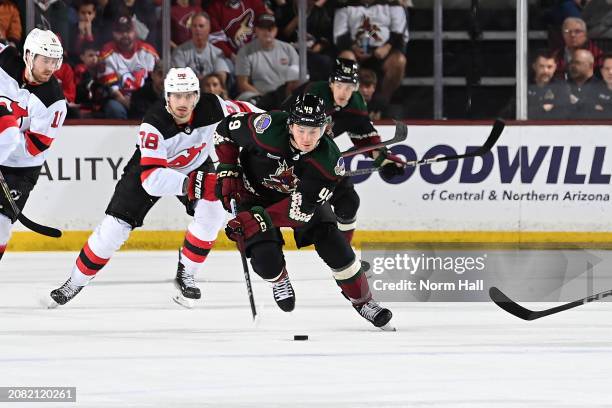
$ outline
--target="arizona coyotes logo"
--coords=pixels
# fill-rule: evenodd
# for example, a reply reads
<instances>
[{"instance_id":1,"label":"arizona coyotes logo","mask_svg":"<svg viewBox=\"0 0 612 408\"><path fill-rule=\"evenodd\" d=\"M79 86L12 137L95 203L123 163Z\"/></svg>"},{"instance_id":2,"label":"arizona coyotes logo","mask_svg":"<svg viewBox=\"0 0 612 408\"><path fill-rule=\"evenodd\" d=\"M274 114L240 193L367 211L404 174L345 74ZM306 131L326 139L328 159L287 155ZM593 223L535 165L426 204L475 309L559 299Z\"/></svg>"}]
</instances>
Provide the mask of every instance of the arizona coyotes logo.
<instances>
[{"instance_id":1,"label":"arizona coyotes logo","mask_svg":"<svg viewBox=\"0 0 612 408\"><path fill-rule=\"evenodd\" d=\"M294 173L294 168L293 166L289 168L285 160L279 162L279 166L274 174L269 176L269 178L265 178L262 183L266 187L278 191L281 193L288 194L292 192L297 188L297 183L300 181Z\"/></svg>"},{"instance_id":2,"label":"arizona coyotes logo","mask_svg":"<svg viewBox=\"0 0 612 408\"><path fill-rule=\"evenodd\" d=\"M182 151L173 157L169 159L168 163L168 167L173 168L184 168L188 166L191 162L197 158L203 149L207 145L204 143L199 146L193 146L187 149Z\"/></svg>"},{"instance_id":3,"label":"arizona coyotes logo","mask_svg":"<svg viewBox=\"0 0 612 408\"><path fill-rule=\"evenodd\" d=\"M18 103L19 102L14 101L9 98L4 96L0 96L0 105L4 105L13 115L18 122L21 128L23 121L23 117L29 117L27 109L22 108Z\"/></svg>"},{"instance_id":4,"label":"arizona coyotes logo","mask_svg":"<svg viewBox=\"0 0 612 408\"><path fill-rule=\"evenodd\" d=\"M193 17L195 13L196 12L191 12L189 13L184 15L179 21L179 25L186 29L191 29Z\"/></svg>"},{"instance_id":5,"label":"arizona coyotes logo","mask_svg":"<svg viewBox=\"0 0 612 408\"><path fill-rule=\"evenodd\" d=\"M227 31L230 41L235 48L239 48L247 42L249 41L253 34L253 27L254 13L252 9L247 9L240 16L230 21L227 27Z\"/></svg>"},{"instance_id":6,"label":"arizona coyotes logo","mask_svg":"<svg viewBox=\"0 0 612 408\"><path fill-rule=\"evenodd\" d=\"M378 43L383 41L380 35L380 27L376 24L371 23L370 17L364 16L355 38L359 40L363 37L366 36L372 39L373 41Z\"/></svg>"}]
</instances>

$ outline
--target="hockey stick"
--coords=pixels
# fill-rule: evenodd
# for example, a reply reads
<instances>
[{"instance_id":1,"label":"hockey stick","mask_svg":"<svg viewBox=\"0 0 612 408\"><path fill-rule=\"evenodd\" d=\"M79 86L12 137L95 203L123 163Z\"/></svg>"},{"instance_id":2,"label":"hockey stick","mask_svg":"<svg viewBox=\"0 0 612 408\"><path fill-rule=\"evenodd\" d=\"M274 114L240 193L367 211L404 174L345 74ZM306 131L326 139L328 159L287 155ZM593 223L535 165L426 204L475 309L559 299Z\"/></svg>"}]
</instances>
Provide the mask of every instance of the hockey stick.
<instances>
[{"instance_id":1,"label":"hockey stick","mask_svg":"<svg viewBox=\"0 0 612 408\"><path fill-rule=\"evenodd\" d=\"M561 312L588 303L601 300L606 297L612 296L612 290L605 291L568 303L548 309L537 311L530 310L518 304L512 300L496 287L491 287L489 291L489 295L495 304L507 312L524 320L530 321Z\"/></svg>"},{"instance_id":2,"label":"hockey stick","mask_svg":"<svg viewBox=\"0 0 612 408\"><path fill-rule=\"evenodd\" d=\"M247 263L245 243L242 237L236 241L239 252L240 252L245 280L250 303L253 320L255 322L257 314L252 287L250 276L249 268ZM237 216L237 212L236 201L232 198L230 204L231 206L232 214L234 218Z\"/></svg>"},{"instance_id":3,"label":"hockey stick","mask_svg":"<svg viewBox=\"0 0 612 408\"><path fill-rule=\"evenodd\" d=\"M0 186L5 199L10 205L15 217L12 221L18 220L27 228L39 234L51 237L58 238L62 236L62 232L57 229L39 224L27 218L19 209L12 197L10 191L10 189L1 171L0 172Z\"/></svg>"},{"instance_id":4,"label":"hockey stick","mask_svg":"<svg viewBox=\"0 0 612 408\"><path fill-rule=\"evenodd\" d=\"M501 119L497 119L494 124L490 134L484 144L472 152L463 154L431 158L412 161L408 161L403 163L405 166L414 167L425 164L429 164L438 162L451 161L474 157L478 157L483 155L490 151L501 135L505 126L505 122ZM346 176L355 176L373 173L378 171L383 167L373 167L369 168L358 169L345 173Z\"/></svg>"},{"instance_id":5,"label":"hockey stick","mask_svg":"<svg viewBox=\"0 0 612 408\"><path fill-rule=\"evenodd\" d=\"M396 128L395 133L393 138L389 140L371 145L359 147L353 147L346 151L342 153L342 157L349 157L358 154L367 152L387 146L393 144L403 141L407 138L407 125L398 121L394 121Z\"/></svg>"}]
</instances>

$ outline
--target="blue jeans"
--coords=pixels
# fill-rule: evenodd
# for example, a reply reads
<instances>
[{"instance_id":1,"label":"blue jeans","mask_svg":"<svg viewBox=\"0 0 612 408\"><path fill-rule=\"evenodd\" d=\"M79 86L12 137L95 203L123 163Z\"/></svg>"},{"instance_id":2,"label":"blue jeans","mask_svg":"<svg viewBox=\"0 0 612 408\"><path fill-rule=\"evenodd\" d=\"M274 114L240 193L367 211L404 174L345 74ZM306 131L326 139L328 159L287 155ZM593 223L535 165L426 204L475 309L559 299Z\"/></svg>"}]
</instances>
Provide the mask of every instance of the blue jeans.
<instances>
[{"instance_id":1,"label":"blue jeans","mask_svg":"<svg viewBox=\"0 0 612 408\"><path fill-rule=\"evenodd\" d=\"M105 104L103 108L105 118L110 119L127 119L127 108L118 101L114 99L109 99Z\"/></svg>"}]
</instances>

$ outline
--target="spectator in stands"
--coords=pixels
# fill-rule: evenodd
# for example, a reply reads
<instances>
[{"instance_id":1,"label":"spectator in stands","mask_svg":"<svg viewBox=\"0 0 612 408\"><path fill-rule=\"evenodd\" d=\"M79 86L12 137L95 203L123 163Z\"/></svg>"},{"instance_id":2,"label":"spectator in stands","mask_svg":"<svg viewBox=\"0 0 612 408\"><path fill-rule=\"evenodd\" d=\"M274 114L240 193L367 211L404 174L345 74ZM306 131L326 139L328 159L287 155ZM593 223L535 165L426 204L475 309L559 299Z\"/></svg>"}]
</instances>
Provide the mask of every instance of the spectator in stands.
<instances>
[{"instance_id":1,"label":"spectator in stands","mask_svg":"<svg viewBox=\"0 0 612 408\"><path fill-rule=\"evenodd\" d=\"M152 106L158 103L164 99L163 91L164 87L164 78L163 63L160 59L156 63L154 68L150 75L146 80L144 86L137 90L132 95L128 118L137 119L142 119L147 110Z\"/></svg>"},{"instance_id":2,"label":"spectator in stands","mask_svg":"<svg viewBox=\"0 0 612 408\"><path fill-rule=\"evenodd\" d=\"M382 77L382 83L376 95L385 105L389 103L394 92L400 85L404 75L406 65L405 46L408 39L408 29L405 11L401 5L393 0L386 3L379 3L374 0L359 0L337 10L334 18L333 33L336 45L340 52L339 57L358 60L361 67L373 69Z\"/></svg>"},{"instance_id":3,"label":"spectator in stands","mask_svg":"<svg viewBox=\"0 0 612 408\"><path fill-rule=\"evenodd\" d=\"M240 93L238 99L255 102L258 107L265 110L270 110L278 108L286 97L298 86L299 70L299 59L295 48L289 44L276 39L277 29L274 16L270 14L261 14L257 20L255 29L256 39L242 47L238 53L236 67L237 86Z\"/></svg>"},{"instance_id":4,"label":"spectator in stands","mask_svg":"<svg viewBox=\"0 0 612 408\"><path fill-rule=\"evenodd\" d=\"M107 16L111 21L115 21L119 16L130 16L132 20L137 37L142 40L155 44L157 39L157 21L154 4L152 0L110 0L107 12Z\"/></svg>"},{"instance_id":5,"label":"spectator in stands","mask_svg":"<svg viewBox=\"0 0 612 408\"><path fill-rule=\"evenodd\" d=\"M78 22L72 34L72 45L68 51L72 61L76 61L81 54L81 47L84 42L94 43L98 49L106 42L110 39L109 36L105 36L101 19L97 18L96 5L96 0L81 0L78 4L77 14L78 16Z\"/></svg>"},{"instance_id":6,"label":"spectator in stands","mask_svg":"<svg viewBox=\"0 0 612 408\"><path fill-rule=\"evenodd\" d=\"M69 17L73 11L65 1L49 0L34 0L34 4L36 5L35 20L35 27L50 27L56 35L60 38L64 45L72 44L71 36L71 23ZM25 14L21 17L25 17Z\"/></svg>"},{"instance_id":7,"label":"spectator in stands","mask_svg":"<svg viewBox=\"0 0 612 408\"><path fill-rule=\"evenodd\" d=\"M159 59L157 51L152 45L137 39L134 25L130 16L125 15L119 17L113 25L113 41L105 45L100 56L105 65L105 70L100 82L111 87L112 98L107 101L104 107L104 113L107 118L126 119L130 103L130 97L132 93L143 86L148 75L154 68L155 63Z\"/></svg>"},{"instance_id":8,"label":"spectator in stands","mask_svg":"<svg viewBox=\"0 0 612 408\"><path fill-rule=\"evenodd\" d=\"M22 37L22 31L21 18L17 7L11 0L0 0L0 41L13 46L17 46L20 44Z\"/></svg>"},{"instance_id":9,"label":"spectator in stands","mask_svg":"<svg viewBox=\"0 0 612 408\"><path fill-rule=\"evenodd\" d=\"M332 57L333 51L332 30L333 14L328 13L328 8L324 7L326 0L307 0L307 67L311 81L327 80L333 67L333 62ZM278 21L278 26L282 28L279 33L279 39L293 44L297 47L298 35L298 21L297 0L288 0L286 4L277 8L276 13Z\"/></svg>"},{"instance_id":10,"label":"spectator in stands","mask_svg":"<svg viewBox=\"0 0 612 408\"><path fill-rule=\"evenodd\" d=\"M202 11L199 5L196 5L193 0L174 0L171 9L171 45L173 48L184 43L190 39L192 22L193 17L198 13Z\"/></svg>"},{"instance_id":11,"label":"spectator in stands","mask_svg":"<svg viewBox=\"0 0 612 408\"><path fill-rule=\"evenodd\" d=\"M223 84L223 82L219 76L215 72L207 75L200 80L200 86L203 92L211 93L219 96L224 99L228 99L227 91Z\"/></svg>"},{"instance_id":12,"label":"spectator in stands","mask_svg":"<svg viewBox=\"0 0 612 408\"><path fill-rule=\"evenodd\" d=\"M562 81L555 81L554 76L556 69L555 55L549 51L540 49L537 53L532 66L534 83L529 86L528 91L528 119L563 119L567 113L569 102L569 95L567 85Z\"/></svg>"},{"instance_id":13,"label":"spectator in stands","mask_svg":"<svg viewBox=\"0 0 612 408\"><path fill-rule=\"evenodd\" d=\"M174 50L171 63L173 67L190 67L200 79L211 73L217 73L221 78L224 84L230 70L223 56L223 52L220 49L209 43L210 23L210 18L206 12L199 12L193 16L191 23L191 39Z\"/></svg>"},{"instance_id":14,"label":"spectator in stands","mask_svg":"<svg viewBox=\"0 0 612 408\"><path fill-rule=\"evenodd\" d=\"M76 97L75 101L79 106L81 113L81 117L100 112L107 99L110 97L110 87L101 85L98 81L98 77L104 72L104 64L100 62L98 49L93 42L84 42L81 46L80 63L74 68L76 88Z\"/></svg>"},{"instance_id":15,"label":"spectator in stands","mask_svg":"<svg viewBox=\"0 0 612 408\"><path fill-rule=\"evenodd\" d=\"M573 54L569 66L569 78L567 82L569 86L570 117L574 119L590 119L595 117L597 113L595 107L597 99L598 83L598 79L594 77L594 59L593 55L589 50L581 49L576 49Z\"/></svg>"},{"instance_id":16,"label":"spectator in stands","mask_svg":"<svg viewBox=\"0 0 612 408\"><path fill-rule=\"evenodd\" d=\"M612 54L606 54L603 58L603 64L601 70L601 74L603 81L599 84L597 88L595 109L597 112L597 118L606 119L612 119Z\"/></svg>"},{"instance_id":17,"label":"spectator in stands","mask_svg":"<svg viewBox=\"0 0 612 408\"><path fill-rule=\"evenodd\" d=\"M556 58L557 68L556 77L560 79L567 78L569 65L575 50L582 49L589 50L594 57L595 67L599 69L602 63L603 51L592 41L588 39L587 32L587 28L585 23L581 18L570 17L564 20L562 28L562 32L564 43L564 47L556 50Z\"/></svg>"},{"instance_id":18,"label":"spectator in stands","mask_svg":"<svg viewBox=\"0 0 612 408\"><path fill-rule=\"evenodd\" d=\"M263 0L211 0L210 4L205 9L209 15L211 20L211 43L223 51L225 57L235 64L237 53L240 48L251 40L254 34L254 25L257 18L262 14L267 13Z\"/></svg>"},{"instance_id":19,"label":"spectator in stands","mask_svg":"<svg viewBox=\"0 0 612 408\"><path fill-rule=\"evenodd\" d=\"M373 98L376 88L378 80L375 71L365 68L360 68L359 73L359 90L364 99L367 104L369 116L371 120L377 120L381 119L383 107L378 104Z\"/></svg>"},{"instance_id":20,"label":"spectator in stands","mask_svg":"<svg viewBox=\"0 0 612 408\"><path fill-rule=\"evenodd\" d=\"M548 27L548 31L549 49L557 49L563 46L562 25L566 18L570 17L581 18L582 10L583 6L591 0L557 0L553 6L543 11L541 15L542 22Z\"/></svg>"}]
</instances>

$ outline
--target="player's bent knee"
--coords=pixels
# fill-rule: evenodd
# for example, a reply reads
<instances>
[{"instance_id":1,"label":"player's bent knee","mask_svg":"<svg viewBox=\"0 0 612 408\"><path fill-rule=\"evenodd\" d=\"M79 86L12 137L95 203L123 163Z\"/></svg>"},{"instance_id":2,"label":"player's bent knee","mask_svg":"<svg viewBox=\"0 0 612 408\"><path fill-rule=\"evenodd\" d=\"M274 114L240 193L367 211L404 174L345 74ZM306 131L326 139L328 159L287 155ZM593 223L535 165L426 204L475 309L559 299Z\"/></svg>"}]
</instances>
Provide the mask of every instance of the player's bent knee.
<instances>
[{"instance_id":1,"label":"player's bent knee","mask_svg":"<svg viewBox=\"0 0 612 408\"><path fill-rule=\"evenodd\" d=\"M285 266L285 262L281 247L278 242L272 242L268 241L255 244L250 248L251 264L255 272L261 277L266 280L273 280L281 274Z\"/></svg>"},{"instance_id":2,"label":"player's bent knee","mask_svg":"<svg viewBox=\"0 0 612 408\"><path fill-rule=\"evenodd\" d=\"M114 252L121 248L121 247L129 237L132 229L128 223L113 216L107 215L98 227L94 233L94 239L90 239L90 247L95 246L99 248L91 248L94 252L98 249L101 254L105 254L108 252Z\"/></svg>"}]
</instances>

